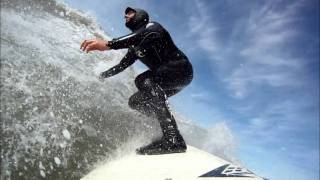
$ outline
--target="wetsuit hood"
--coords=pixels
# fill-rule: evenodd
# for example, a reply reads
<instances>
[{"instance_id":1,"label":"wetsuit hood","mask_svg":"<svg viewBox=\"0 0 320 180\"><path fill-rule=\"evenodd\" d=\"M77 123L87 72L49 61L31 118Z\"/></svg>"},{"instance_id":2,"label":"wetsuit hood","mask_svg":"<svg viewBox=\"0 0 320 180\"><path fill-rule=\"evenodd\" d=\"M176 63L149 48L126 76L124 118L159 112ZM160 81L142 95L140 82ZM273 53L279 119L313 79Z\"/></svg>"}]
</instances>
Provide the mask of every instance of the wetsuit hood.
<instances>
[{"instance_id":1,"label":"wetsuit hood","mask_svg":"<svg viewBox=\"0 0 320 180\"><path fill-rule=\"evenodd\" d=\"M135 16L130 21L125 23L126 27L128 27L131 31L135 31L146 25L149 21L149 17L148 13L144 10L143 9L127 7L125 11L125 15L126 14L130 11L134 11L135 12Z\"/></svg>"}]
</instances>

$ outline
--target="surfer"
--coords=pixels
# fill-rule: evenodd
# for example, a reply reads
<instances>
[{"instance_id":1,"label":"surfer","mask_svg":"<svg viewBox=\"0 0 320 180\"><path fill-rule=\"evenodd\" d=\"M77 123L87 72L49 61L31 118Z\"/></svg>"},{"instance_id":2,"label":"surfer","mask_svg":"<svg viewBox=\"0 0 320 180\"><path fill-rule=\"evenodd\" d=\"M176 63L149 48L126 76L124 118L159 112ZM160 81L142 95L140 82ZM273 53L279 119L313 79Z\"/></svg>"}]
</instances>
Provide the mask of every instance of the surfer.
<instances>
[{"instance_id":1,"label":"surfer","mask_svg":"<svg viewBox=\"0 0 320 180\"><path fill-rule=\"evenodd\" d=\"M148 70L137 76L134 83L139 91L131 96L128 103L130 107L148 116L155 115L159 122L162 130L163 136L159 139L145 146L141 147L135 151L139 154L157 154L185 152L187 147L185 142L178 129L174 116L172 115L168 106L168 98L178 93L192 81L193 75L193 71L192 66L187 57L182 51L177 48L167 30L158 23L153 21L149 21L149 16L147 12L141 9L128 7L125 11L125 25L133 32L127 35L107 41L98 39L86 40L81 44L81 49L87 52L95 50L103 51L113 49L120 49L127 48L128 51L119 64L101 73L99 77L100 80L110 77L121 72L134 63L138 59L148 67Z\"/></svg>"}]
</instances>

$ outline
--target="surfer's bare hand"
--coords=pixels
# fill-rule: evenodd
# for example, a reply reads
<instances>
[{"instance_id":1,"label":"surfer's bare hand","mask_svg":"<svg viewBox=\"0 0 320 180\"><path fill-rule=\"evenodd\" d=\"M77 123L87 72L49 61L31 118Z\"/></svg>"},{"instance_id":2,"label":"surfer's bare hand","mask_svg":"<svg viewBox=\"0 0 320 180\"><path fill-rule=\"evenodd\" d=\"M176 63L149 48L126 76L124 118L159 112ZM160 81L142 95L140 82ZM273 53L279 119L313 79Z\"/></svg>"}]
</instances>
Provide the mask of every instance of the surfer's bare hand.
<instances>
[{"instance_id":1,"label":"surfer's bare hand","mask_svg":"<svg viewBox=\"0 0 320 180\"><path fill-rule=\"evenodd\" d=\"M99 80L100 82L104 82L105 77L103 73L103 72L99 74Z\"/></svg>"},{"instance_id":2,"label":"surfer's bare hand","mask_svg":"<svg viewBox=\"0 0 320 180\"><path fill-rule=\"evenodd\" d=\"M97 39L93 39L91 40L87 40L83 41L80 48L84 51L88 52L87 53L94 50L105 51L103 50L108 50L111 48L109 47L108 46L108 41Z\"/></svg>"}]
</instances>

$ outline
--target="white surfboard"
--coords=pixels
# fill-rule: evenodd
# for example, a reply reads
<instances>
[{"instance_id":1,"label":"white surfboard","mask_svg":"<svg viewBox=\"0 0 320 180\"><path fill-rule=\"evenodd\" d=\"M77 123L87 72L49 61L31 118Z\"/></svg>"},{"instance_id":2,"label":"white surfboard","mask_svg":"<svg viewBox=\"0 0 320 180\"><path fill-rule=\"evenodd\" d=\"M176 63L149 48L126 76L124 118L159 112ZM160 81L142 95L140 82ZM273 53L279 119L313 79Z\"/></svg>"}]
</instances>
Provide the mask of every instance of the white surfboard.
<instances>
[{"instance_id":1,"label":"white surfboard","mask_svg":"<svg viewBox=\"0 0 320 180\"><path fill-rule=\"evenodd\" d=\"M235 166L231 163L211 154L188 145L186 153L179 153L159 155L140 155L132 154L113 161L101 166L94 170L80 180L195 180L211 180L215 179L224 180L263 180L263 178L259 177L248 170L244 168Z\"/></svg>"}]
</instances>

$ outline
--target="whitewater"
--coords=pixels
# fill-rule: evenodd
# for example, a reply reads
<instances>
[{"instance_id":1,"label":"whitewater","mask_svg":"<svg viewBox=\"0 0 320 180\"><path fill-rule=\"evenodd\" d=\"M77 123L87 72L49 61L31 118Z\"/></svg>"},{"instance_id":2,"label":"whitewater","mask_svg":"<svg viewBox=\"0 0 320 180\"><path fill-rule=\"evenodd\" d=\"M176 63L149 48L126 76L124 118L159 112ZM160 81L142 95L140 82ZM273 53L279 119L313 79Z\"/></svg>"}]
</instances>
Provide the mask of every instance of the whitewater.
<instances>
[{"instance_id":1,"label":"whitewater","mask_svg":"<svg viewBox=\"0 0 320 180\"><path fill-rule=\"evenodd\" d=\"M125 50L116 51L85 53L80 50L80 44L84 39L100 38L108 40L112 37L104 32L95 19L87 14L52 0L1 0L1 97L1 179L79 179L96 167L149 142L160 135L160 129L157 120L142 115L129 108L127 102L129 97L137 90L134 84L134 79L137 74L137 70L131 67L118 75L107 79L103 83L97 80L98 74L118 63L124 55ZM174 111L180 129L188 144L205 150L235 163L239 163L234 154L236 145L233 135L223 122L207 129L202 128L195 124L196 120L188 120Z\"/></svg>"}]
</instances>

